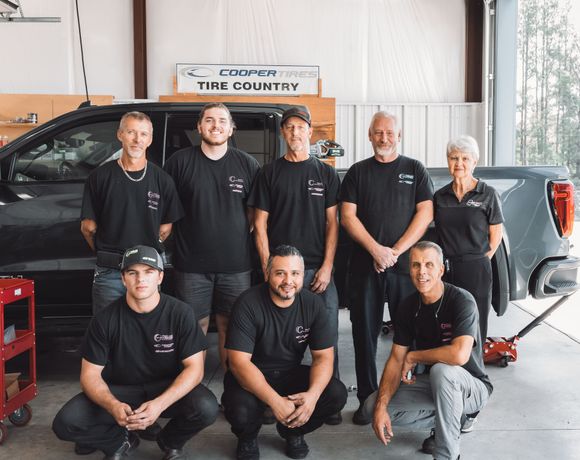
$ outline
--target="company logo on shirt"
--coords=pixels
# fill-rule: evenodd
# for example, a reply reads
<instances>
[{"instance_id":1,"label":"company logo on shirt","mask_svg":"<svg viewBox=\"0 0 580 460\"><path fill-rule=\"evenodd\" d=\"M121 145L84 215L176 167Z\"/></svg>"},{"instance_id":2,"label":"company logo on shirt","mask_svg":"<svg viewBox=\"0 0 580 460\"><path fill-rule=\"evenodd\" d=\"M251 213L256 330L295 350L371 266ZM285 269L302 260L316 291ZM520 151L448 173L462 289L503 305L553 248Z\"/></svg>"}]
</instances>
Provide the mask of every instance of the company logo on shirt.
<instances>
[{"instance_id":1,"label":"company logo on shirt","mask_svg":"<svg viewBox=\"0 0 580 460\"><path fill-rule=\"evenodd\" d=\"M308 191L311 196L318 196L323 197L324 195L324 185L321 181L311 179L307 181L307 187Z\"/></svg>"},{"instance_id":2,"label":"company logo on shirt","mask_svg":"<svg viewBox=\"0 0 580 460\"><path fill-rule=\"evenodd\" d=\"M450 323L442 323L440 324L441 334L441 339L442 343L446 344L451 342L452 338L452 324Z\"/></svg>"},{"instance_id":3,"label":"company logo on shirt","mask_svg":"<svg viewBox=\"0 0 580 460\"><path fill-rule=\"evenodd\" d=\"M155 210L159 210L158 209L160 199L160 195L156 192L148 191L147 194L147 198L148 208Z\"/></svg>"},{"instance_id":4,"label":"company logo on shirt","mask_svg":"<svg viewBox=\"0 0 580 460\"><path fill-rule=\"evenodd\" d=\"M173 334L156 334L152 337L155 343L153 345L155 353L171 353L175 351L174 345Z\"/></svg>"},{"instance_id":5,"label":"company logo on shirt","mask_svg":"<svg viewBox=\"0 0 580 460\"><path fill-rule=\"evenodd\" d=\"M475 201L471 199L467 201L466 205L469 207L481 207L483 204L483 202L481 202Z\"/></svg>"},{"instance_id":6,"label":"company logo on shirt","mask_svg":"<svg viewBox=\"0 0 580 460\"><path fill-rule=\"evenodd\" d=\"M244 185L244 179L231 175L233 176L229 176L228 181L228 186L230 190L231 191L235 193L243 193Z\"/></svg>"},{"instance_id":7,"label":"company logo on shirt","mask_svg":"<svg viewBox=\"0 0 580 460\"><path fill-rule=\"evenodd\" d=\"M310 330L310 328L306 328L302 326L297 326L296 329L296 338L299 344L307 341L309 336Z\"/></svg>"},{"instance_id":8,"label":"company logo on shirt","mask_svg":"<svg viewBox=\"0 0 580 460\"><path fill-rule=\"evenodd\" d=\"M399 173L399 181L397 182L401 183L411 185L414 183L414 175L410 174L401 173L400 175Z\"/></svg>"}]
</instances>

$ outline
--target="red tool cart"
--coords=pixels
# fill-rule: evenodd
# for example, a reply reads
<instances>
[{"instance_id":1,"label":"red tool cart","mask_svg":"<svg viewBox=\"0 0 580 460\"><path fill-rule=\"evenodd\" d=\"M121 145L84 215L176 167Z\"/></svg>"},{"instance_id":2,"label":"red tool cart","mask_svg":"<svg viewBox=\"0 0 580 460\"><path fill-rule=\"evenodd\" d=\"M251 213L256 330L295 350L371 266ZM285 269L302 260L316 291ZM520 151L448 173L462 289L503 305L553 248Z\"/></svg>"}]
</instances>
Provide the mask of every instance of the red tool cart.
<instances>
[{"instance_id":1,"label":"red tool cart","mask_svg":"<svg viewBox=\"0 0 580 460\"><path fill-rule=\"evenodd\" d=\"M29 422L32 416L32 410L27 403L37 395L36 374L35 322L34 281L18 278L0 279L0 394L2 405L0 412L0 445L7 439L7 427L1 422L7 417L14 426L24 426ZM5 306L23 299L27 299L28 317L28 329L15 329L15 338L6 344L4 339L5 323ZM28 360L28 372L24 371L23 376L19 373L6 375L6 363L11 359L25 352L29 353ZM11 377L10 381L7 377Z\"/></svg>"}]
</instances>

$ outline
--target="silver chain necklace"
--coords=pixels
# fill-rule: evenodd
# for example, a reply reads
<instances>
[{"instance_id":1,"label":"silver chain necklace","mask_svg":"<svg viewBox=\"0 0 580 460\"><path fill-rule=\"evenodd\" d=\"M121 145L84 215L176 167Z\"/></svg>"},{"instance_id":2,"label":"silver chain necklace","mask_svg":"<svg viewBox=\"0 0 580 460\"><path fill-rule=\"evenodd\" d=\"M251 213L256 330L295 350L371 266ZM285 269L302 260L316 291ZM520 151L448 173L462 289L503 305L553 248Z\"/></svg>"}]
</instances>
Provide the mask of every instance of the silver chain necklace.
<instances>
[{"instance_id":1,"label":"silver chain necklace","mask_svg":"<svg viewBox=\"0 0 580 460\"><path fill-rule=\"evenodd\" d=\"M139 182L144 179L145 175L146 175L148 162L146 161L144 169L142 175L138 178L134 178L130 176L130 175L125 169L120 158L117 161L120 167L128 179L134 182Z\"/></svg>"}]
</instances>

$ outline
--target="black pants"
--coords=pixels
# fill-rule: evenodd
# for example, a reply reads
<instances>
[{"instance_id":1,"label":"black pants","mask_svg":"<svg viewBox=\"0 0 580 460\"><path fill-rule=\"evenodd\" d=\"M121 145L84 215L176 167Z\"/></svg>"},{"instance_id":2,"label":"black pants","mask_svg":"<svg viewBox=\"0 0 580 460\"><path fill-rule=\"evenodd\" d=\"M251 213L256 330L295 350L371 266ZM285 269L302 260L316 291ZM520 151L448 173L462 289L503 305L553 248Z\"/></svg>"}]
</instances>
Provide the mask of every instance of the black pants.
<instances>
[{"instance_id":1,"label":"black pants","mask_svg":"<svg viewBox=\"0 0 580 460\"><path fill-rule=\"evenodd\" d=\"M488 320L489 312L491 307L492 287L492 283L493 277L492 273L491 260L485 255L471 260L449 259L449 269L444 278L448 282L464 289L471 293L475 299L479 313L479 319L482 343L480 343L481 347L487 338Z\"/></svg>"},{"instance_id":2,"label":"black pants","mask_svg":"<svg viewBox=\"0 0 580 460\"><path fill-rule=\"evenodd\" d=\"M241 387L232 373L228 371L224 377L224 393L222 397L222 401L226 418L231 425L231 430L238 438L251 439L257 436L262 424L262 417L266 405L254 395ZM309 420L303 426L291 429L279 423L279 428L282 433L290 435L302 435L314 431L322 425L325 419L341 410L346 403L347 391L343 383L339 380L333 377L321 395ZM276 371L264 374L269 385L282 396L306 391L309 387L310 367L302 365L284 373Z\"/></svg>"},{"instance_id":3,"label":"black pants","mask_svg":"<svg viewBox=\"0 0 580 460\"><path fill-rule=\"evenodd\" d=\"M117 424L114 418L103 408L92 401L83 393L79 393L64 405L54 419L52 428L58 438L101 450L107 455L114 453L124 441L127 435L127 430ZM159 435L162 443L165 447L179 449L197 433L214 422L218 413L218 403L212 392L204 386L200 384L189 393L169 407L160 416L164 418L171 418ZM156 397L164 391L173 381L165 381L146 385L109 385L110 392L118 399L128 404L135 409L143 403Z\"/></svg>"},{"instance_id":4,"label":"black pants","mask_svg":"<svg viewBox=\"0 0 580 460\"><path fill-rule=\"evenodd\" d=\"M351 301L350 315L355 355L355 368L357 380L357 396L360 402L364 402L369 395L378 390L376 360L377 341L382 325L385 301L387 301L391 318L396 327L396 310L401 301L413 293L415 289L408 274L398 273L390 269L382 273L352 273L350 277Z\"/></svg>"}]
</instances>

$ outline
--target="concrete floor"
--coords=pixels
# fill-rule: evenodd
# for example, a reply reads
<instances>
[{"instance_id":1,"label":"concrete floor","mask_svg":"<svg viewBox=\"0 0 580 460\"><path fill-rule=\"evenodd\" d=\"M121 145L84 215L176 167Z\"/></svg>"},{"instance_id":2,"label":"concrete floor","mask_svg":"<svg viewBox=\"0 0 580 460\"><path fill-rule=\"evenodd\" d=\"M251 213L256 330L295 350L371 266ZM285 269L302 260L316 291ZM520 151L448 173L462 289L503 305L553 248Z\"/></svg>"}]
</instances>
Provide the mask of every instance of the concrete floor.
<instances>
[{"instance_id":1,"label":"concrete floor","mask_svg":"<svg viewBox=\"0 0 580 460\"><path fill-rule=\"evenodd\" d=\"M488 372L496 388L486 409L481 413L474 432L462 436L462 459L492 459L527 460L551 458L555 460L580 459L580 366L580 344L572 338L547 325L541 325L520 341L519 360L505 368L488 366ZM77 459L72 444L59 441L50 429L53 416L65 401L78 392L79 355L76 351L78 339L61 339L51 344L51 350L38 353L38 372L39 396L31 402L33 417L29 425L21 428L14 427L5 419L9 432L7 440L0 448L0 458L30 460ZM395 432L395 438L388 447L383 447L376 439L370 426L360 427L351 423L352 412L358 407L355 393L349 392L348 402L343 412L344 424L335 427L325 426L306 437L311 449L309 458L316 459L426 459L430 458L417 450L428 432ZM233 459L235 454L236 440L221 414L217 422L189 442L186 447L192 458L215 459ZM348 311L340 312L340 359L341 377L347 387L355 384L353 352ZM495 334L513 335L533 318L528 313L513 304L503 318L490 317L490 331ZM285 459L283 444L272 425L263 428L259 439L262 459ZM208 356L205 381L219 398L222 391L222 375L214 349ZM143 441L131 459L157 459L162 456L155 444ZM381 336L378 357L381 370L391 344L390 336ZM103 458L101 453L95 453L84 458L91 460Z\"/></svg>"}]
</instances>

